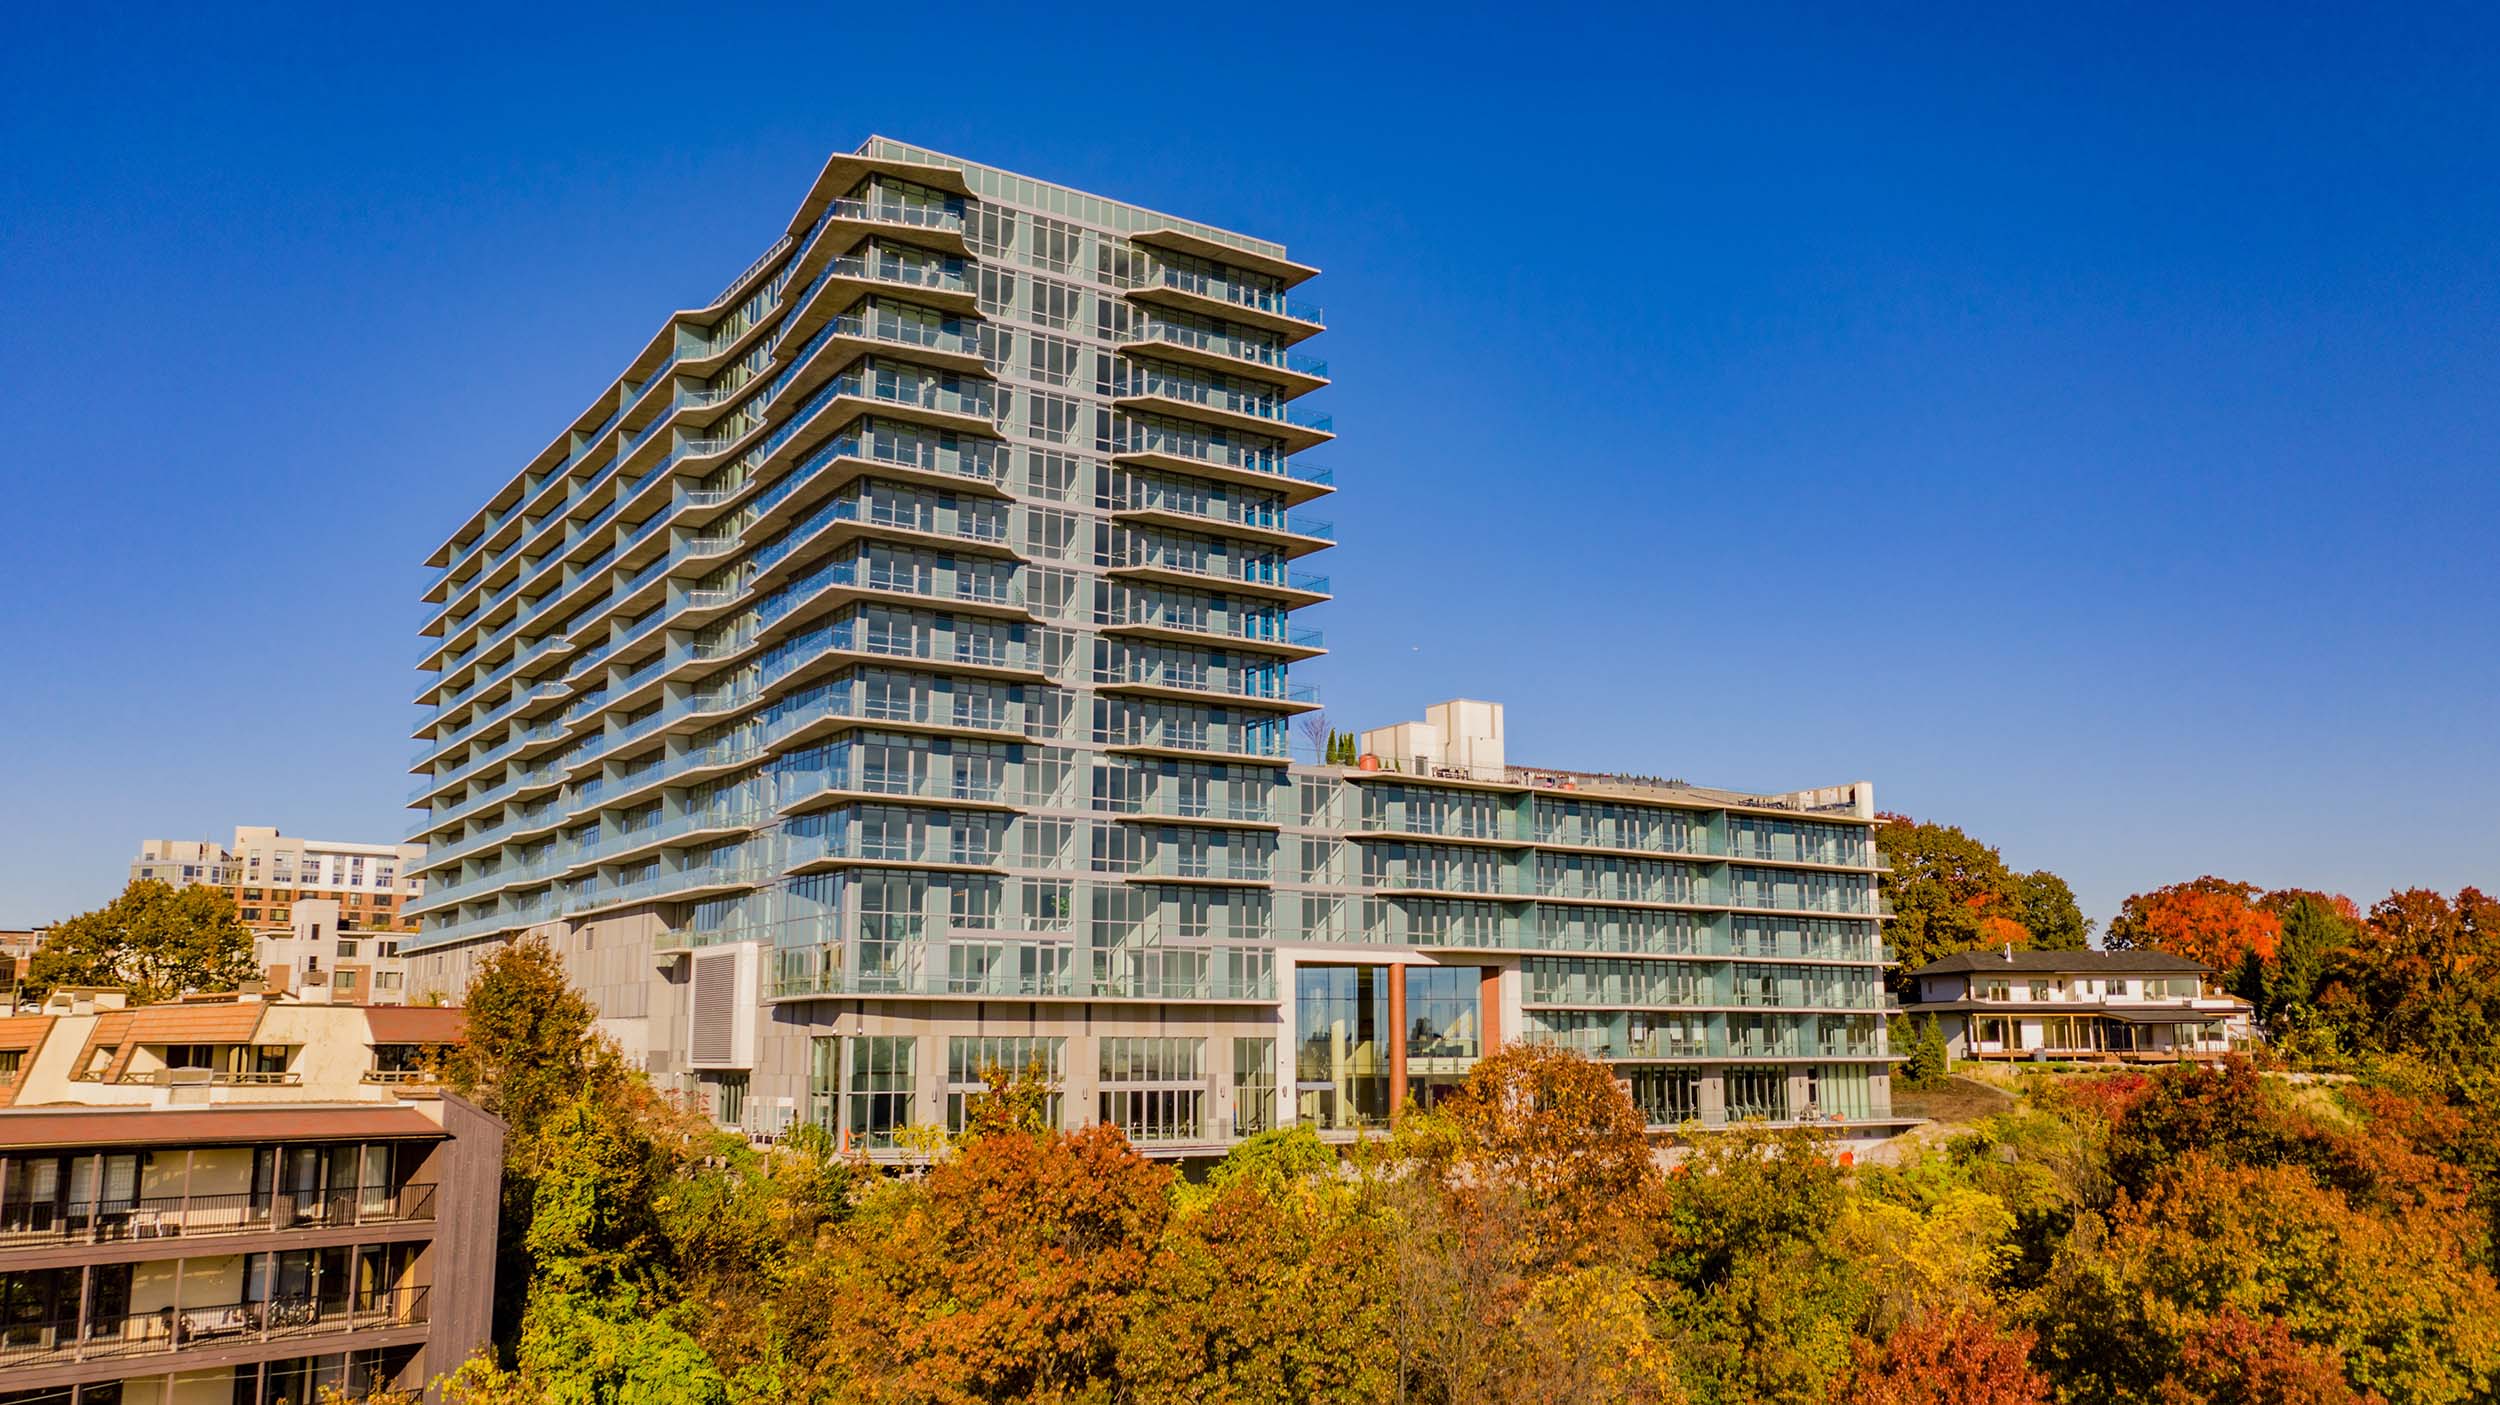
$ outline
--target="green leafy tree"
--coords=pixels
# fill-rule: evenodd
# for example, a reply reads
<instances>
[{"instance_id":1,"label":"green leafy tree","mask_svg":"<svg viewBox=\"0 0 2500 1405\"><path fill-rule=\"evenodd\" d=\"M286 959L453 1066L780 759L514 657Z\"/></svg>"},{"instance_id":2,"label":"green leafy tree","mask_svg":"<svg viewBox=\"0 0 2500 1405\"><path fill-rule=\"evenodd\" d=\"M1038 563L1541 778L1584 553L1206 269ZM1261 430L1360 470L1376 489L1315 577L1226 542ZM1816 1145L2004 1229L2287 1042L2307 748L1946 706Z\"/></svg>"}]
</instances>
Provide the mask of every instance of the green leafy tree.
<instances>
[{"instance_id":1,"label":"green leafy tree","mask_svg":"<svg viewBox=\"0 0 2500 1405\"><path fill-rule=\"evenodd\" d=\"M1948 1072L1949 1050L1937 1016L1930 1014L1914 1021L1903 1021L1908 1027L1908 1036L1904 1049L1907 1059L1899 1075L1903 1086L1915 1091L1936 1089L1944 1084Z\"/></svg>"},{"instance_id":2,"label":"green leafy tree","mask_svg":"<svg viewBox=\"0 0 2500 1405\"><path fill-rule=\"evenodd\" d=\"M75 985L121 986L141 1003L173 999L187 992L229 992L256 974L252 936L238 921L232 900L223 890L204 886L174 888L158 880L135 880L111 904L54 925L30 960L27 985L38 992Z\"/></svg>"},{"instance_id":3,"label":"green leafy tree","mask_svg":"<svg viewBox=\"0 0 2500 1405\"><path fill-rule=\"evenodd\" d=\"M2070 886L2061 877L2044 869L2014 877L2014 890L2018 919L2029 933L2031 949L2046 951L2081 951L2087 949L2093 923L2085 917Z\"/></svg>"},{"instance_id":4,"label":"green leafy tree","mask_svg":"<svg viewBox=\"0 0 2500 1405\"><path fill-rule=\"evenodd\" d=\"M1889 868L1879 885L1894 914L1884 933L1899 957L1898 975L1906 975L1942 957L1963 951L2004 946L2031 947L2033 935L2025 925L2024 885L2005 864L1999 852L1951 826L1917 822L1896 814L1875 828L1876 845Z\"/></svg>"},{"instance_id":5,"label":"green leafy tree","mask_svg":"<svg viewBox=\"0 0 2500 1405\"><path fill-rule=\"evenodd\" d=\"M504 1119L511 1128L511 1147L525 1162L536 1154L536 1133L545 1120L583 1096L614 1091L626 1075L614 1049L595 1034L595 1009L567 980L560 958L544 940L532 938L510 943L486 957L465 989L463 1040L445 1055L444 1073L451 1086Z\"/></svg>"},{"instance_id":6,"label":"green leafy tree","mask_svg":"<svg viewBox=\"0 0 2500 1405\"><path fill-rule=\"evenodd\" d=\"M2413 1054L2448 1072L2500 1067L2500 903L2470 887L2451 898L2419 888L2392 894L2371 908L2363 938L2329 956L2317 1007L2336 1027L2345 1047L2374 1054Z\"/></svg>"},{"instance_id":7,"label":"green leafy tree","mask_svg":"<svg viewBox=\"0 0 2500 1405\"><path fill-rule=\"evenodd\" d=\"M963 1131L955 1139L959 1145L1000 1133L1039 1134L1052 1130L1048 1112L1055 1090L1044 1067L1038 1060L1017 1071L991 1064L980 1071L984 1087L966 1101Z\"/></svg>"},{"instance_id":8,"label":"green leafy tree","mask_svg":"<svg viewBox=\"0 0 2500 1405\"><path fill-rule=\"evenodd\" d=\"M1373 1402L1389 1396L1395 1367L1389 1316L1393 1296L1384 1223L1360 1210L1355 1191L1332 1182L1307 1153L1315 1150L1333 1167L1335 1157L1312 1140L1272 1139L1235 1166L1203 1204L1175 1215L1138 1291L1139 1306L1121 1346L1118 1367L1125 1398L1139 1403Z\"/></svg>"},{"instance_id":9,"label":"green leafy tree","mask_svg":"<svg viewBox=\"0 0 2500 1405\"><path fill-rule=\"evenodd\" d=\"M2282 922L2275 960L2245 965L2241 993L2255 1005L2257 1019L2278 1042L2308 1027L2315 1018L2315 1002L2332 957L2360 944L2363 928L2349 900L2315 892L2288 890L2267 895L2262 903Z\"/></svg>"}]
</instances>

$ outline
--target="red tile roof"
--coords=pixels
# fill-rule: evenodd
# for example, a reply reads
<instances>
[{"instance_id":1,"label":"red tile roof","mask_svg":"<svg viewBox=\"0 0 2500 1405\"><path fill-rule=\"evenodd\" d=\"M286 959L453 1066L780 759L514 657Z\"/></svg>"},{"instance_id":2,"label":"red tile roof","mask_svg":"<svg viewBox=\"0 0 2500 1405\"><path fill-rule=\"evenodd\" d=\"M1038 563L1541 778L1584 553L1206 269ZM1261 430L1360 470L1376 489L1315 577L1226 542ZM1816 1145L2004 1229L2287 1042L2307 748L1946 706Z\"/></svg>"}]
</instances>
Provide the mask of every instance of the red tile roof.
<instances>
[{"instance_id":1,"label":"red tile roof","mask_svg":"<svg viewBox=\"0 0 2500 1405\"><path fill-rule=\"evenodd\" d=\"M376 1045L444 1045L458 1042L462 1038L465 1012L455 1007L399 1006L369 1006L363 1010L371 1033L371 1042Z\"/></svg>"},{"instance_id":2,"label":"red tile roof","mask_svg":"<svg viewBox=\"0 0 2500 1405\"><path fill-rule=\"evenodd\" d=\"M30 1072L55 1021L54 1017L43 1015L13 1015L0 1019L0 1050L20 1051L21 1055L16 1076L0 1081L0 1109L9 1106L14 1099L17 1087Z\"/></svg>"}]
</instances>

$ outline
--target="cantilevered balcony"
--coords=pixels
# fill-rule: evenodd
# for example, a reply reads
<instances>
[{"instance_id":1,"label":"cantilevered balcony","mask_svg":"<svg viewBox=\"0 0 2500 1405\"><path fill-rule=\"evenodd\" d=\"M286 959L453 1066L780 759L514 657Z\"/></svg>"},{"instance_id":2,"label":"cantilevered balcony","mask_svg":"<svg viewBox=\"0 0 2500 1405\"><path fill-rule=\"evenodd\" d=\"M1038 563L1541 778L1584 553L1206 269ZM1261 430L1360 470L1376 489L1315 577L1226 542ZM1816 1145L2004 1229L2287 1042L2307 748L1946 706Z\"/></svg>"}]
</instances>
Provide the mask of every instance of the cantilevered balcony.
<instances>
[{"instance_id":1,"label":"cantilevered balcony","mask_svg":"<svg viewBox=\"0 0 2500 1405\"><path fill-rule=\"evenodd\" d=\"M1250 281L1224 278L1157 261L1150 264L1141 283L1125 293L1132 301L1172 307L1187 313L1258 327L1272 333L1288 344L1325 330L1323 309Z\"/></svg>"},{"instance_id":2,"label":"cantilevered balcony","mask_svg":"<svg viewBox=\"0 0 2500 1405\"><path fill-rule=\"evenodd\" d=\"M831 201L824 212L829 237L856 240L876 237L897 238L962 256L971 253L964 238L965 218L961 207L933 206L872 194L864 198L842 198Z\"/></svg>"},{"instance_id":3,"label":"cantilevered balcony","mask_svg":"<svg viewBox=\"0 0 2500 1405\"><path fill-rule=\"evenodd\" d=\"M1193 759L1286 762L1290 756L1289 740L1283 731L1193 720L1125 718L1095 732L1094 744L1108 750Z\"/></svg>"},{"instance_id":4,"label":"cantilevered balcony","mask_svg":"<svg viewBox=\"0 0 2500 1405\"><path fill-rule=\"evenodd\" d=\"M1288 289L1318 274L1318 269L1254 247L1236 237L1216 238L1205 232L1175 226L1140 230L1129 235L1131 242L1152 249L1224 265L1271 279Z\"/></svg>"},{"instance_id":5,"label":"cantilevered balcony","mask_svg":"<svg viewBox=\"0 0 2500 1405\"><path fill-rule=\"evenodd\" d=\"M793 305L789 335L794 339L810 334L822 321L872 297L882 297L963 317L980 317L976 290L960 260L903 255L871 247L858 255L835 258Z\"/></svg>"},{"instance_id":6,"label":"cantilevered balcony","mask_svg":"<svg viewBox=\"0 0 2500 1405\"><path fill-rule=\"evenodd\" d=\"M5 1267L9 1251L74 1245L204 1238L302 1229L427 1222L436 1218L435 1185L414 1182L395 1191L374 1189L300 1198L286 1194L250 1193L150 1196L76 1203L64 1212L52 1202L17 1202L0 1207L0 1267Z\"/></svg>"},{"instance_id":7,"label":"cantilevered balcony","mask_svg":"<svg viewBox=\"0 0 2500 1405\"><path fill-rule=\"evenodd\" d=\"M72 1317L12 1324L0 1338L0 1365L15 1371L94 1361L173 1357L176 1353L277 1340L301 1341L307 1354L364 1350L423 1342L430 1318L430 1287L419 1285L378 1291L198 1303L127 1313L90 1312L83 1320Z\"/></svg>"},{"instance_id":8,"label":"cantilevered balcony","mask_svg":"<svg viewBox=\"0 0 2500 1405\"><path fill-rule=\"evenodd\" d=\"M1295 713L1316 710L1321 706L1316 687L1292 684L1280 673L1263 669L1239 669L1214 665L1146 659L1127 659L1093 669L1093 680L1100 690L1191 702L1209 698L1258 708Z\"/></svg>"},{"instance_id":9,"label":"cantilevered balcony","mask_svg":"<svg viewBox=\"0 0 2500 1405\"><path fill-rule=\"evenodd\" d=\"M1255 542L1275 547L1290 559L1335 545L1335 530L1332 522L1289 511L1265 495L1238 496L1144 475L1119 475L1120 481L1105 484L1095 502L1127 525L1196 532L1225 539Z\"/></svg>"},{"instance_id":10,"label":"cantilevered balcony","mask_svg":"<svg viewBox=\"0 0 2500 1405\"><path fill-rule=\"evenodd\" d=\"M1299 409L1274 396L1217 385L1147 367L1133 367L1119 377L1113 388L1114 402L1122 409L1168 416L1274 439L1286 453L1298 452L1333 439L1333 417Z\"/></svg>"},{"instance_id":11,"label":"cantilevered balcony","mask_svg":"<svg viewBox=\"0 0 2500 1405\"><path fill-rule=\"evenodd\" d=\"M1276 997L1272 970L1237 970L1212 962L1194 964L1186 970L1157 968L1093 973L1080 972L1065 958L1073 949L1064 940L987 938L982 940L871 942L855 937L805 946L776 946L776 965L764 997L771 1003L827 998L936 1000L1134 1000L1165 1004L1270 1004Z\"/></svg>"},{"instance_id":12,"label":"cantilevered balcony","mask_svg":"<svg viewBox=\"0 0 2500 1405\"><path fill-rule=\"evenodd\" d=\"M1183 643L1222 642L1228 647L1271 653L1291 659L1313 658L1326 652L1321 630L1298 627L1272 615L1224 613L1201 608L1130 600L1116 602L1096 612L1096 627L1106 634Z\"/></svg>"},{"instance_id":13,"label":"cantilevered balcony","mask_svg":"<svg viewBox=\"0 0 2500 1405\"><path fill-rule=\"evenodd\" d=\"M1229 594L1242 594L1281 601L1294 608L1330 599L1331 583L1327 576L1287 568L1281 560L1233 557L1190 547L1133 541L1114 551L1103 564L1112 575L1123 579L1201 589L1212 587Z\"/></svg>"},{"instance_id":14,"label":"cantilevered balcony","mask_svg":"<svg viewBox=\"0 0 2500 1405\"><path fill-rule=\"evenodd\" d=\"M1286 399L1306 394L1329 384L1328 364L1261 339L1244 337L1150 316L1138 317L1121 341L1141 354L1222 373L1245 375L1277 384Z\"/></svg>"},{"instance_id":15,"label":"cantilevered balcony","mask_svg":"<svg viewBox=\"0 0 2500 1405\"><path fill-rule=\"evenodd\" d=\"M1297 506L1333 491L1333 474L1324 469L1292 460L1270 442L1238 441L1155 420L1129 418L1117 427L1119 438L1113 450L1114 461L1125 466L1268 488L1279 493L1289 505Z\"/></svg>"}]
</instances>

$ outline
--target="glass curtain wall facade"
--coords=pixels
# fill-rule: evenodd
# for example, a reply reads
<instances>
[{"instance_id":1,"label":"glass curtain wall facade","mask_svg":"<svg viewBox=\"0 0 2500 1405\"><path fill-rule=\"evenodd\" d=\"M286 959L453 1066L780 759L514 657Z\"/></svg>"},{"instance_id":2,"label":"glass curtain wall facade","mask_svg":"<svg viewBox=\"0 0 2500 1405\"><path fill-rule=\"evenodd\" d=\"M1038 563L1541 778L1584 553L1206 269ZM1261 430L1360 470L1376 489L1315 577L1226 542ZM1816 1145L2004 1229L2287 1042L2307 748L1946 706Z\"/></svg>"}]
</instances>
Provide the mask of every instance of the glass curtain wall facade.
<instances>
[{"instance_id":1,"label":"glass curtain wall facade","mask_svg":"<svg viewBox=\"0 0 2500 1405\"><path fill-rule=\"evenodd\" d=\"M635 947L584 984L651 1030L642 1052L655 1073L724 1066L688 1055L683 960L719 945L760 951L750 1001L769 1009L739 1117L814 1121L874 1149L913 1125L958 1122L983 1050L1040 1059L1062 1075L1062 1117L1116 1122L1159 1146L1205 1146L1296 1117L1343 1129L1380 1125L1407 1096L1431 1098L1502 1037L1556 1042L1639 1069L1734 1059L1792 1070L1803 1108L1807 1063L1860 1061L1877 1073L1868 1117L1884 1115L1877 928L1865 815L1804 822L1787 801L1660 790L1560 798L1524 775L1422 777L1289 764L1293 722L1318 702L1290 673L1324 646L1297 615L1331 594L1306 561L1335 537L1308 509L1334 482L1309 456L1333 431L1301 403L1328 375L1302 348L1323 318L1289 291L1312 273L1274 244L876 138L829 163L779 241L707 306L672 316L611 387L436 551L424 603L412 836L425 845L411 980L450 988L481 946L539 929L573 959ZM1711 1119L1727 1109L1715 1065L1692 1103ZM1682 1082L1650 1077L1657 1108L1680 1109ZM1384 945L1430 957L1382 963Z\"/></svg>"},{"instance_id":2,"label":"glass curtain wall facade","mask_svg":"<svg viewBox=\"0 0 2500 1405\"><path fill-rule=\"evenodd\" d=\"M427 620L416 795L428 882L420 947L662 903L688 943L765 942L772 990L794 994L1083 995L1139 1000L1268 995L1273 834L1264 822L1294 716L1316 705L1288 668L1321 649L1290 613L1327 597L1327 581L1294 565L1330 535L1296 508L1328 491L1327 475L1297 456L1330 437L1326 420L1291 403L1324 383L1324 368L1291 347L1319 329L1317 311L1286 297L1282 249L877 142L831 165L783 242L701 313L680 315L561 442L441 552Z\"/></svg>"}]
</instances>

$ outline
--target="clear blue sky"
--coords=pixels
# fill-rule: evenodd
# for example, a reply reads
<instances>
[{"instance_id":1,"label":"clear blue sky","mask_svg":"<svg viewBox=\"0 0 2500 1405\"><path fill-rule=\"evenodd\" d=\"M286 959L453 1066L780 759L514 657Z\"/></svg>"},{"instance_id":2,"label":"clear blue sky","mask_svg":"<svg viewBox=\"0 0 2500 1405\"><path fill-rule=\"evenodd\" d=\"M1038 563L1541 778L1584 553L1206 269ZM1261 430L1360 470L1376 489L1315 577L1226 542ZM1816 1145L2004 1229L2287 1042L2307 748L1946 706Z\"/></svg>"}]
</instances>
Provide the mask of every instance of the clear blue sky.
<instances>
[{"instance_id":1,"label":"clear blue sky","mask_svg":"<svg viewBox=\"0 0 2500 1405\"><path fill-rule=\"evenodd\" d=\"M9 408L7 602L0 620L0 926L56 917L105 900L142 836L220 836L240 821L333 838L399 835L421 557L600 388L667 309L703 299L770 241L826 154L875 132L1278 239L1322 267L1340 486L1329 657L1310 669L1340 726L1381 725L1450 694L1505 700L1516 758L1779 788L1871 777L1885 806L1962 824L2022 866L2065 872L2100 918L2128 892L2206 872L2352 892L2497 880L2500 449L2500 34L2490 9L2027 9L1605 13L1310 10L1274 29L1233 9L1059 19L1042 7L654 13L493 8L18 7L0 27L0 390Z\"/></svg>"}]
</instances>

